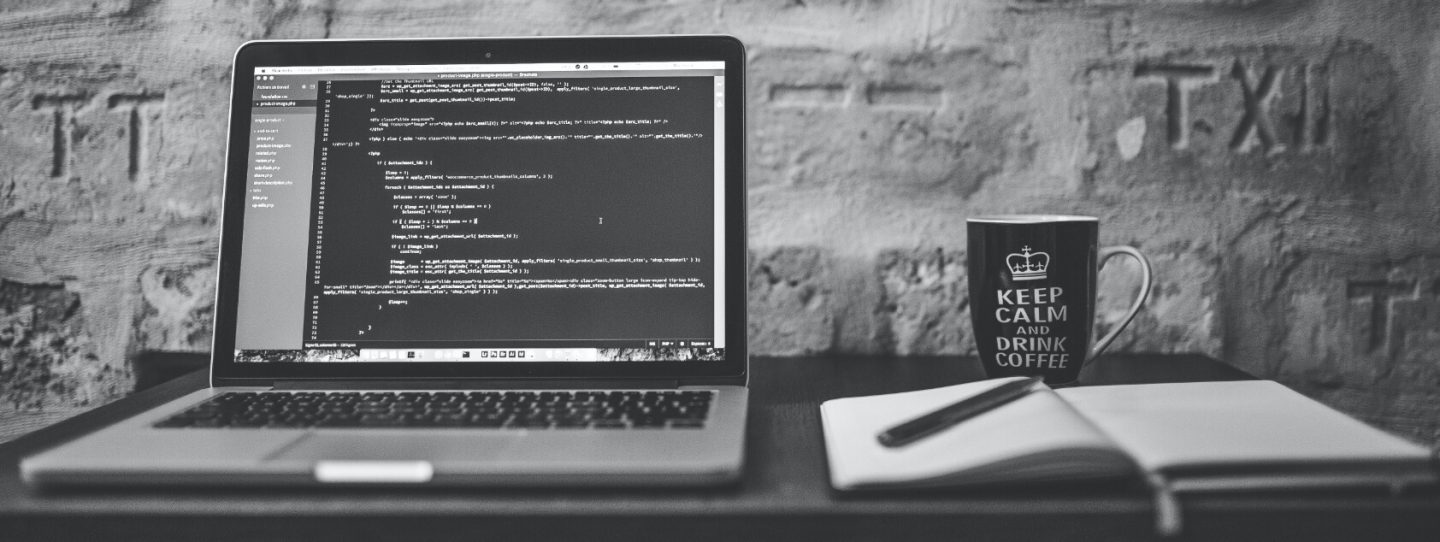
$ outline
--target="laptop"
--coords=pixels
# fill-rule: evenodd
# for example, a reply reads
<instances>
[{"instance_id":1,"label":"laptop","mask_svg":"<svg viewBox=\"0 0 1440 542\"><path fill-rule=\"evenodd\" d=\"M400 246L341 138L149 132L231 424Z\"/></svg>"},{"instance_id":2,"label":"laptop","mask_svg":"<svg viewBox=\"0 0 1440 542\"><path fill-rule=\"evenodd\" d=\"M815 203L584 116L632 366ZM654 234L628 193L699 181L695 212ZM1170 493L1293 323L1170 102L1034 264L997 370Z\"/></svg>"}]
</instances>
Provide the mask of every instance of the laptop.
<instances>
[{"instance_id":1,"label":"laptop","mask_svg":"<svg viewBox=\"0 0 1440 542\"><path fill-rule=\"evenodd\" d=\"M744 49L727 35L479 39L255 41L242 45L235 55L210 386L22 461L22 477L30 485L262 485L401 484L461 486L704 485L734 481L742 469L747 404Z\"/></svg>"}]
</instances>

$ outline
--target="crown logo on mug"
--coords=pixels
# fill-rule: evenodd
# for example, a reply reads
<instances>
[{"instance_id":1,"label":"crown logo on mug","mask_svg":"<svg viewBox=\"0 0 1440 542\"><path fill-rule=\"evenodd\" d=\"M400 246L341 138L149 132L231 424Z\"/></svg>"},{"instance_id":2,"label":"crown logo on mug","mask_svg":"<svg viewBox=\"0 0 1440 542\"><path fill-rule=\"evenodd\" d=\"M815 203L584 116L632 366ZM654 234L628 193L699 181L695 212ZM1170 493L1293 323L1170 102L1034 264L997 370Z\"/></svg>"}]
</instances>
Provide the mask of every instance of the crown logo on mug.
<instances>
[{"instance_id":1,"label":"crown logo on mug","mask_svg":"<svg viewBox=\"0 0 1440 542\"><path fill-rule=\"evenodd\" d=\"M1021 253L1012 253L1007 256L1006 262L1011 272L1013 280L1022 281L1045 279L1050 257L1046 252L1031 252L1030 247L1024 246Z\"/></svg>"}]
</instances>

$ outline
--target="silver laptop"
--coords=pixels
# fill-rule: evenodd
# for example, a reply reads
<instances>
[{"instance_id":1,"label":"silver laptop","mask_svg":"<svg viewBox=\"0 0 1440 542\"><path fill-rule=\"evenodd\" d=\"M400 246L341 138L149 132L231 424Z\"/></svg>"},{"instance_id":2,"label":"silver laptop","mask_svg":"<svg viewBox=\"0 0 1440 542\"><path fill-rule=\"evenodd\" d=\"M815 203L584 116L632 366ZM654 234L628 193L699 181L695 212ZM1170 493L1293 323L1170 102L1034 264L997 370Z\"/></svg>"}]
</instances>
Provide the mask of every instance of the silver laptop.
<instances>
[{"instance_id":1,"label":"silver laptop","mask_svg":"<svg viewBox=\"0 0 1440 542\"><path fill-rule=\"evenodd\" d=\"M247 485L402 484L455 485L693 485L733 481L741 471L747 398L744 172L744 51L737 39L721 36L250 42L235 56L211 386L23 461L22 476L30 485L163 484Z\"/></svg>"}]
</instances>

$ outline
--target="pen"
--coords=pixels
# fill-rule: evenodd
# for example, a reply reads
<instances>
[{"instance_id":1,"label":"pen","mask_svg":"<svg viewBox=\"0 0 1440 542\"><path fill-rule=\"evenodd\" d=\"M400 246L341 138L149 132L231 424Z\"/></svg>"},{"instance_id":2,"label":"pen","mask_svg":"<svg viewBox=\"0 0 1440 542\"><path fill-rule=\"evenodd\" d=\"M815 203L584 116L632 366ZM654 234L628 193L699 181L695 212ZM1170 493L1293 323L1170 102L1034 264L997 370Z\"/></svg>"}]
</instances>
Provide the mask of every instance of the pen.
<instances>
[{"instance_id":1,"label":"pen","mask_svg":"<svg viewBox=\"0 0 1440 542\"><path fill-rule=\"evenodd\" d=\"M1035 384L1042 381L1042 377L1031 377L1026 379L1006 383L974 396L959 401L890 428L878 435L877 440L886 447L901 447L916 441L978 415L989 411L1024 396L1030 392Z\"/></svg>"}]
</instances>

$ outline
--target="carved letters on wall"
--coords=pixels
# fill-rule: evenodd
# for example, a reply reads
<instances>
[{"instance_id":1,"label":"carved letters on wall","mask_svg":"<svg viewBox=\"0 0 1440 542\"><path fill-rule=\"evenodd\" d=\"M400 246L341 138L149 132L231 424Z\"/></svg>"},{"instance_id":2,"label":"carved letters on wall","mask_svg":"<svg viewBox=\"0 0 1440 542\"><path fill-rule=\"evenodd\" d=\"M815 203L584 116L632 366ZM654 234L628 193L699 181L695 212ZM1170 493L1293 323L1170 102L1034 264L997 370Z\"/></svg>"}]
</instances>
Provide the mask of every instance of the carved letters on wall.
<instances>
[{"instance_id":1,"label":"carved letters on wall","mask_svg":"<svg viewBox=\"0 0 1440 542\"><path fill-rule=\"evenodd\" d=\"M1142 63L1135 68L1134 76L1141 83L1164 83L1166 91L1165 119L1167 139L1173 150L1184 150L1190 147L1195 114L1191 104L1192 93L1204 87L1231 82L1239 88L1239 99L1234 105L1241 114L1229 140L1229 148L1238 153L1247 153L1258 148L1269 154L1282 153L1293 148L1302 152L1330 144L1331 106L1325 69L1307 61L1290 65L1262 62L1248 63L1241 59L1235 59L1227 65L1220 63ZM1275 103L1288 93L1293 93L1296 110L1283 113L1292 121L1286 130L1275 122L1281 112L1275 110Z\"/></svg>"},{"instance_id":2,"label":"carved letters on wall","mask_svg":"<svg viewBox=\"0 0 1440 542\"><path fill-rule=\"evenodd\" d=\"M77 129L102 103L107 111L127 116L128 161L127 177L139 188L147 188L151 181L148 159L150 153L149 142L153 129L151 120L164 105L165 95L158 92L141 91L137 92L117 92L102 96L95 96L78 93L52 94L36 94L31 101L34 111L51 117L53 128L51 151L52 157L49 176L56 179L75 180L75 161L85 159L78 156L75 148Z\"/></svg>"}]
</instances>

